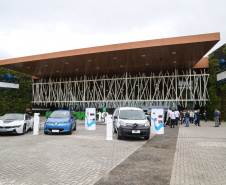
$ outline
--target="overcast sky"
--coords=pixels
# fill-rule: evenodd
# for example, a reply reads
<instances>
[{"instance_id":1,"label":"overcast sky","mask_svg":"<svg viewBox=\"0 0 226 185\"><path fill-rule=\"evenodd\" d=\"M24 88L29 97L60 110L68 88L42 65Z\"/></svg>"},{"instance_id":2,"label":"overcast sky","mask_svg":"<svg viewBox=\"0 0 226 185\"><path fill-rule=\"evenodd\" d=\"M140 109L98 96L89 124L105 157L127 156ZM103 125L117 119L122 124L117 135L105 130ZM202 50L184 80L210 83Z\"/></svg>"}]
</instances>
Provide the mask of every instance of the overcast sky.
<instances>
[{"instance_id":1,"label":"overcast sky","mask_svg":"<svg viewBox=\"0 0 226 185\"><path fill-rule=\"evenodd\" d=\"M0 60L5 59L33 55L74 49L136 41L156 39L208 33L220 32L221 36L221 40L211 51L215 50L226 42L226 0L0 0Z\"/></svg>"}]
</instances>

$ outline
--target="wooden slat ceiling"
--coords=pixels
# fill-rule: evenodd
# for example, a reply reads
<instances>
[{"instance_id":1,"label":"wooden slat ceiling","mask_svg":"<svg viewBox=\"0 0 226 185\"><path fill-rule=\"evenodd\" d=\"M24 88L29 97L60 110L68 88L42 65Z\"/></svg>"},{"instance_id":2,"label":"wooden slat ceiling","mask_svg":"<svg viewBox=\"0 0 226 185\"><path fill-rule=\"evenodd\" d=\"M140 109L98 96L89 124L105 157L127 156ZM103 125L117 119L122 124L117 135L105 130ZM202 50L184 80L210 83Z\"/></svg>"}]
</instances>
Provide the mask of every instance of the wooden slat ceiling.
<instances>
[{"instance_id":1,"label":"wooden slat ceiling","mask_svg":"<svg viewBox=\"0 0 226 185\"><path fill-rule=\"evenodd\" d=\"M0 60L0 64L4 67L8 68L41 78L70 77L88 75L104 75L106 74L110 76L114 74L121 74L126 72L134 74L141 72L149 73L152 72L158 72L162 70L174 71L175 69L182 70L192 68L220 39L220 33L209 33L211 34L194 35L190 36L170 38L127 43L81 49L46 54L10 59L4 60Z\"/></svg>"}]
</instances>

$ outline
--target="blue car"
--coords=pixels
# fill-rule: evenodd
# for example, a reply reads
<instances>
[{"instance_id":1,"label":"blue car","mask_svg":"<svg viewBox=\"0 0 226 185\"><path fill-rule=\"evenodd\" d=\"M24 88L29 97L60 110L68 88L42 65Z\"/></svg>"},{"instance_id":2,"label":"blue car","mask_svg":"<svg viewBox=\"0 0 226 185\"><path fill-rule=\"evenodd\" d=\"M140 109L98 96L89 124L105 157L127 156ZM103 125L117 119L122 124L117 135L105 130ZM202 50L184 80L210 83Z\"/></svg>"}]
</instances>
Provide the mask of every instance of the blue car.
<instances>
[{"instance_id":1,"label":"blue car","mask_svg":"<svg viewBox=\"0 0 226 185\"><path fill-rule=\"evenodd\" d=\"M44 134L53 133L67 133L72 134L72 131L75 130L76 130L76 121L75 117L71 111L67 110L55 110L57 111L53 111L52 113L47 119L44 125Z\"/></svg>"}]
</instances>

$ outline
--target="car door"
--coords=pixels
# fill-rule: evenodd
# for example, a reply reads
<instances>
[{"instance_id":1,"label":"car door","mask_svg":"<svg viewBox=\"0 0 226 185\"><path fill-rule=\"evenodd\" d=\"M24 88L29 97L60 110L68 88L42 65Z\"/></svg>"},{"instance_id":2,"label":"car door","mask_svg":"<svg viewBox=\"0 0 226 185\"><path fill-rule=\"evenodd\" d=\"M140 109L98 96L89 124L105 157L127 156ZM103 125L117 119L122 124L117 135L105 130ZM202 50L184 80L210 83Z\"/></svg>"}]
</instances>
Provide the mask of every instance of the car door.
<instances>
[{"instance_id":1,"label":"car door","mask_svg":"<svg viewBox=\"0 0 226 185\"><path fill-rule=\"evenodd\" d=\"M26 132L31 126L30 127L31 123L31 122L29 118L29 115L25 114L25 118L26 128Z\"/></svg>"},{"instance_id":2,"label":"car door","mask_svg":"<svg viewBox=\"0 0 226 185\"><path fill-rule=\"evenodd\" d=\"M116 110L113 116L113 123L114 127L118 127L118 118L119 112L120 111Z\"/></svg>"}]
</instances>

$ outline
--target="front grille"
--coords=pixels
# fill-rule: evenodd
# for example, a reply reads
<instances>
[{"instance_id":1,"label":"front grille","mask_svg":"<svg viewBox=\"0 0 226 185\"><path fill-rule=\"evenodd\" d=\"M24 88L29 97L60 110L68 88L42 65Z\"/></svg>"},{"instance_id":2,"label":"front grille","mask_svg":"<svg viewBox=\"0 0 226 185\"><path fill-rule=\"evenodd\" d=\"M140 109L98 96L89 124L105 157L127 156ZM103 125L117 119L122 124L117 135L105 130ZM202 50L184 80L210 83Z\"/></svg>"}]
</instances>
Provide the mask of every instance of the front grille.
<instances>
[{"instance_id":1,"label":"front grille","mask_svg":"<svg viewBox=\"0 0 226 185\"><path fill-rule=\"evenodd\" d=\"M10 126L4 126L6 127L0 126L1 129L9 129L13 127Z\"/></svg>"},{"instance_id":2,"label":"front grille","mask_svg":"<svg viewBox=\"0 0 226 185\"><path fill-rule=\"evenodd\" d=\"M64 129L60 129L54 128L56 129L47 129L52 132L52 130L58 130L61 131L59 132L64 131Z\"/></svg>"}]
</instances>

